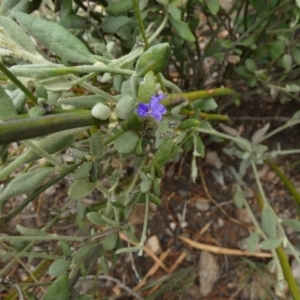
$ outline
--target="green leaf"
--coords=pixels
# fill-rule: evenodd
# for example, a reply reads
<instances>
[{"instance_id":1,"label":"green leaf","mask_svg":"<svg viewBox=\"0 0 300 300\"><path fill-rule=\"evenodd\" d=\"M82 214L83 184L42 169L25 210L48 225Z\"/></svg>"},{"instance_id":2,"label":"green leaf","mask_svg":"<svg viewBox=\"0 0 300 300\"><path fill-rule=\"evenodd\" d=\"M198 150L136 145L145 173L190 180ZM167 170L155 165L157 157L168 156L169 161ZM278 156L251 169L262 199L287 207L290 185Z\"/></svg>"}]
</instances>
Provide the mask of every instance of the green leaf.
<instances>
[{"instance_id":1,"label":"green leaf","mask_svg":"<svg viewBox=\"0 0 300 300\"><path fill-rule=\"evenodd\" d=\"M55 300L53 299L60 300L69 300L69 279L67 274L64 273L60 275L59 276L56 280L48 289L46 294L44 298L44 300Z\"/></svg>"},{"instance_id":2,"label":"green leaf","mask_svg":"<svg viewBox=\"0 0 300 300\"><path fill-rule=\"evenodd\" d=\"M170 20L172 25L180 37L185 40L189 42L195 42L195 37L191 31L187 23L183 22L184 21L174 19L171 15Z\"/></svg>"},{"instance_id":3,"label":"green leaf","mask_svg":"<svg viewBox=\"0 0 300 300\"><path fill-rule=\"evenodd\" d=\"M92 167L92 162L90 161L86 161L88 162L84 162L81 166L80 165L77 169L74 174L75 178L78 180L84 179L85 178L89 176L89 173Z\"/></svg>"},{"instance_id":4,"label":"green leaf","mask_svg":"<svg viewBox=\"0 0 300 300\"><path fill-rule=\"evenodd\" d=\"M73 14L71 15L66 16L60 20L60 23L64 28L69 29L77 28L78 29L88 29L90 28L86 18Z\"/></svg>"},{"instance_id":5,"label":"green leaf","mask_svg":"<svg viewBox=\"0 0 300 300\"><path fill-rule=\"evenodd\" d=\"M271 238L264 241L260 243L260 245L261 249L266 250L273 250L280 246L281 242L282 244L283 238L284 237L278 237L276 238Z\"/></svg>"},{"instance_id":6,"label":"green leaf","mask_svg":"<svg viewBox=\"0 0 300 300\"><path fill-rule=\"evenodd\" d=\"M98 226L105 226L107 223L102 217L100 213L96 212L89 212L87 215L87 219L93 224L97 225Z\"/></svg>"},{"instance_id":7,"label":"green leaf","mask_svg":"<svg viewBox=\"0 0 300 300\"><path fill-rule=\"evenodd\" d=\"M250 36L242 40L239 44L239 45L247 47L248 46L252 46L255 42L254 38L252 37L254 36Z\"/></svg>"},{"instance_id":8,"label":"green leaf","mask_svg":"<svg viewBox=\"0 0 300 300\"><path fill-rule=\"evenodd\" d=\"M87 178L80 180L76 180L70 187L68 193L69 196L74 199L78 200L83 198L87 196L93 192L95 188L96 184L94 182L90 182L88 178Z\"/></svg>"},{"instance_id":9,"label":"green leaf","mask_svg":"<svg viewBox=\"0 0 300 300\"><path fill-rule=\"evenodd\" d=\"M92 253L100 246L94 243L90 243L92 244L86 244L82 246L75 252L72 262L72 264L79 264L83 263L83 262L86 258L90 256L90 253ZM51 299L54 300L55 298Z\"/></svg>"},{"instance_id":10,"label":"green leaf","mask_svg":"<svg viewBox=\"0 0 300 300\"><path fill-rule=\"evenodd\" d=\"M261 216L262 227L264 230L268 235L268 237L272 239L276 237L277 235L277 221L275 218L274 214L271 209L267 206L263 208Z\"/></svg>"},{"instance_id":11,"label":"green leaf","mask_svg":"<svg viewBox=\"0 0 300 300\"><path fill-rule=\"evenodd\" d=\"M6 93L2 87L1 85L0 87L0 100L1 104L0 115L0 120L2 120L5 118L17 115L14 105L12 101L8 95Z\"/></svg>"},{"instance_id":12,"label":"green leaf","mask_svg":"<svg viewBox=\"0 0 300 300\"><path fill-rule=\"evenodd\" d=\"M16 177L11 181L8 184L5 188L0 195L0 201L4 201L8 199L17 195L22 194L28 193L37 189L54 170L54 168L41 168L43 169L39 169L32 171L27 172Z\"/></svg>"},{"instance_id":13,"label":"green leaf","mask_svg":"<svg viewBox=\"0 0 300 300\"><path fill-rule=\"evenodd\" d=\"M142 82L140 83L138 91L138 96L139 102L148 103L150 100L151 96L152 96L155 94L156 90L156 77L153 71L150 71L146 73L144 78Z\"/></svg>"},{"instance_id":14,"label":"green leaf","mask_svg":"<svg viewBox=\"0 0 300 300\"><path fill-rule=\"evenodd\" d=\"M111 33L116 33L123 27L131 21L131 19L125 16L120 16L116 17L112 16L107 16L104 20L102 24L102 28L104 32Z\"/></svg>"},{"instance_id":15,"label":"green leaf","mask_svg":"<svg viewBox=\"0 0 300 300\"><path fill-rule=\"evenodd\" d=\"M102 158L103 152L103 147L102 138L100 132L97 132L92 135L90 139L90 149L91 153L97 161Z\"/></svg>"},{"instance_id":16,"label":"green leaf","mask_svg":"<svg viewBox=\"0 0 300 300\"><path fill-rule=\"evenodd\" d=\"M21 225L17 224L16 227L16 228L22 235L27 236L45 236L46 234L46 233L38 229L31 228L27 228Z\"/></svg>"},{"instance_id":17,"label":"green leaf","mask_svg":"<svg viewBox=\"0 0 300 300\"><path fill-rule=\"evenodd\" d=\"M173 138L170 138L166 139L161 143L156 152L153 159L153 163L159 165L157 166L162 167L167 161L172 153L173 148L175 144Z\"/></svg>"},{"instance_id":18,"label":"green leaf","mask_svg":"<svg viewBox=\"0 0 300 300\"><path fill-rule=\"evenodd\" d=\"M172 17L175 20L181 20L181 16L182 14L181 10L176 7L172 6L168 6L168 12Z\"/></svg>"},{"instance_id":19,"label":"green leaf","mask_svg":"<svg viewBox=\"0 0 300 300\"><path fill-rule=\"evenodd\" d=\"M208 98L206 99L202 99L198 106L197 107L201 108L199 109L206 112L214 110L218 107L218 105L214 99L215 98Z\"/></svg>"},{"instance_id":20,"label":"green leaf","mask_svg":"<svg viewBox=\"0 0 300 300\"><path fill-rule=\"evenodd\" d=\"M290 122L292 120L296 120L300 119L300 110L299 110L295 113L294 114L291 119Z\"/></svg>"},{"instance_id":21,"label":"green leaf","mask_svg":"<svg viewBox=\"0 0 300 300\"><path fill-rule=\"evenodd\" d=\"M72 255L72 251L69 245L65 242L64 241L60 241L60 246L62 250L64 256L70 256Z\"/></svg>"},{"instance_id":22,"label":"green leaf","mask_svg":"<svg viewBox=\"0 0 300 300\"><path fill-rule=\"evenodd\" d=\"M156 45L155 45L146 50L141 56L137 62L136 67L137 75L141 77L145 76L149 71L153 71L156 74L164 70L168 62L170 55L170 45L167 43L161 43Z\"/></svg>"},{"instance_id":23,"label":"green leaf","mask_svg":"<svg viewBox=\"0 0 300 300\"><path fill-rule=\"evenodd\" d=\"M56 277L60 275L64 272L65 272L69 269L70 263L70 262L64 259L56 259L49 267L48 272L51 276L55 276Z\"/></svg>"},{"instance_id":24,"label":"green leaf","mask_svg":"<svg viewBox=\"0 0 300 300\"><path fill-rule=\"evenodd\" d=\"M118 234L116 233L110 235L105 238L102 244L102 247L106 250L113 250L117 242L118 236Z\"/></svg>"},{"instance_id":25,"label":"green leaf","mask_svg":"<svg viewBox=\"0 0 300 300\"><path fill-rule=\"evenodd\" d=\"M161 204L161 199L155 195L153 194L149 194L150 199L150 203L151 202L155 204L160 206Z\"/></svg>"},{"instance_id":26,"label":"green leaf","mask_svg":"<svg viewBox=\"0 0 300 300\"><path fill-rule=\"evenodd\" d=\"M107 100L98 95L88 95L86 96L72 97L64 99L59 99L58 102L59 104L63 104L70 105L74 106L78 108L92 108L99 102L104 104L108 101Z\"/></svg>"},{"instance_id":27,"label":"green leaf","mask_svg":"<svg viewBox=\"0 0 300 300\"><path fill-rule=\"evenodd\" d=\"M133 4L132 0L121 0L116 2L115 2L111 4L105 9L106 13L112 15L117 16L127 12L133 8Z\"/></svg>"},{"instance_id":28,"label":"green leaf","mask_svg":"<svg viewBox=\"0 0 300 300\"><path fill-rule=\"evenodd\" d=\"M249 252L254 253L259 242L259 234L257 232L253 232L255 233L250 234L248 238L247 237L246 241L248 248Z\"/></svg>"},{"instance_id":29,"label":"green leaf","mask_svg":"<svg viewBox=\"0 0 300 300\"><path fill-rule=\"evenodd\" d=\"M291 50L292 57L299 66L300 64L300 48L296 47L293 47Z\"/></svg>"},{"instance_id":30,"label":"green leaf","mask_svg":"<svg viewBox=\"0 0 300 300\"><path fill-rule=\"evenodd\" d=\"M282 59L282 62L284 69L285 67L285 71L289 71L291 69L292 63L292 56L289 54L285 54Z\"/></svg>"},{"instance_id":31,"label":"green leaf","mask_svg":"<svg viewBox=\"0 0 300 300\"><path fill-rule=\"evenodd\" d=\"M278 58L283 54L285 47L285 42L281 40L279 40L273 43L268 46L270 55L272 59L272 60L276 60Z\"/></svg>"},{"instance_id":32,"label":"green leaf","mask_svg":"<svg viewBox=\"0 0 300 300\"><path fill-rule=\"evenodd\" d=\"M146 178L148 179L142 181L140 185L140 189L141 193L147 193L150 189L152 185L152 180L150 178Z\"/></svg>"},{"instance_id":33,"label":"green leaf","mask_svg":"<svg viewBox=\"0 0 300 300\"><path fill-rule=\"evenodd\" d=\"M243 192L240 187L241 186L236 185L235 192L233 198L233 200L236 206L239 208L243 207L244 203L245 203L246 199Z\"/></svg>"},{"instance_id":34,"label":"green leaf","mask_svg":"<svg viewBox=\"0 0 300 300\"><path fill-rule=\"evenodd\" d=\"M200 136L199 135L195 133L194 137L194 141L196 144L196 148L198 155L199 153L201 157L204 157L205 155L205 147Z\"/></svg>"},{"instance_id":35,"label":"green leaf","mask_svg":"<svg viewBox=\"0 0 300 300\"><path fill-rule=\"evenodd\" d=\"M220 4L219 6L219 0L205 0L206 4L208 7L210 11L213 15L216 15L218 12Z\"/></svg>"},{"instance_id":36,"label":"green leaf","mask_svg":"<svg viewBox=\"0 0 300 300\"><path fill-rule=\"evenodd\" d=\"M4 15L5 14L11 9L18 4L20 0L3 0L0 6L0 15Z\"/></svg>"},{"instance_id":37,"label":"green leaf","mask_svg":"<svg viewBox=\"0 0 300 300\"><path fill-rule=\"evenodd\" d=\"M33 36L39 42L46 47L51 51L58 55L62 58L67 60L71 62L82 63L89 63L96 62L92 57L92 55L89 51L85 44L78 39L63 27L57 23L48 21L41 19L33 17L24 13L18 12L14 12L14 15L19 23L27 33Z\"/></svg>"},{"instance_id":38,"label":"green leaf","mask_svg":"<svg viewBox=\"0 0 300 300\"><path fill-rule=\"evenodd\" d=\"M282 223L291 228L297 231L300 231L300 221L293 219L282 219Z\"/></svg>"},{"instance_id":39,"label":"green leaf","mask_svg":"<svg viewBox=\"0 0 300 300\"><path fill-rule=\"evenodd\" d=\"M120 99L116 105L115 110L117 115L119 119L125 120L127 119L134 113L136 102L133 98L133 97L129 95L125 95Z\"/></svg>"},{"instance_id":40,"label":"green leaf","mask_svg":"<svg viewBox=\"0 0 300 300\"><path fill-rule=\"evenodd\" d=\"M248 71L252 73L256 71L257 70L257 66L254 60L250 59L246 59L245 64L245 66L247 70Z\"/></svg>"},{"instance_id":41,"label":"green leaf","mask_svg":"<svg viewBox=\"0 0 300 300\"><path fill-rule=\"evenodd\" d=\"M128 154L134 150L139 139L139 136L135 133L131 131L127 131L129 132L126 132L115 140L115 147L117 151L121 154Z\"/></svg>"},{"instance_id":42,"label":"green leaf","mask_svg":"<svg viewBox=\"0 0 300 300\"><path fill-rule=\"evenodd\" d=\"M0 16L0 36L2 36L2 42L4 47L8 49L12 50L17 57L32 61L38 63L45 62L47 61L36 49L32 41L28 36L21 28L18 24L8 17Z\"/></svg>"}]
</instances>

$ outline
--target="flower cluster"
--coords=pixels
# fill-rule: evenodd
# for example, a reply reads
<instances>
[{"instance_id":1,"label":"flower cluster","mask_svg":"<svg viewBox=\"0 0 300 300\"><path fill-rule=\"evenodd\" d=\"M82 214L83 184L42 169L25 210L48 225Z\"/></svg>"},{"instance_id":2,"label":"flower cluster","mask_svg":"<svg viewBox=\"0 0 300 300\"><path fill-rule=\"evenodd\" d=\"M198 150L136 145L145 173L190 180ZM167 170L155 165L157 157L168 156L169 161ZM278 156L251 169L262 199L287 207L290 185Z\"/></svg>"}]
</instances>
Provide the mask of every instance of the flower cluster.
<instances>
[{"instance_id":1,"label":"flower cluster","mask_svg":"<svg viewBox=\"0 0 300 300\"><path fill-rule=\"evenodd\" d=\"M158 121L162 120L164 113L165 115L167 111L166 108L159 102L165 98L165 94L158 94L160 95L155 95L150 98L150 100L149 104L141 103L139 103L137 108L136 110L137 114L141 117L145 117L150 116L154 118Z\"/></svg>"}]
</instances>

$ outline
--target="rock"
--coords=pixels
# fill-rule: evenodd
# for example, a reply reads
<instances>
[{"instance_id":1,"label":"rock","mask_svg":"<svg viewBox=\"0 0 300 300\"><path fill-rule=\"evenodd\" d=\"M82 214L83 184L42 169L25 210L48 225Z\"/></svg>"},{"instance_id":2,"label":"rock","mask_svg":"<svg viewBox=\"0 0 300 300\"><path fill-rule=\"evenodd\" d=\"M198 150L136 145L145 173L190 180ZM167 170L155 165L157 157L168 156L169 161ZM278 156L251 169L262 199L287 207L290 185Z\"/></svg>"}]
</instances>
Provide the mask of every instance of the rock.
<instances>
[{"instance_id":1,"label":"rock","mask_svg":"<svg viewBox=\"0 0 300 300\"><path fill-rule=\"evenodd\" d=\"M211 291L215 283L219 276L219 267L215 258L210 252L206 251L202 251L200 256L199 269L200 287L200 291L201 295L205 296L209 294Z\"/></svg>"},{"instance_id":2,"label":"rock","mask_svg":"<svg viewBox=\"0 0 300 300\"><path fill-rule=\"evenodd\" d=\"M147 241L146 240L146 245L153 253L157 255L161 253L162 251L158 237L155 235L150 237L149 237Z\"/></svg>"}]
</instances>

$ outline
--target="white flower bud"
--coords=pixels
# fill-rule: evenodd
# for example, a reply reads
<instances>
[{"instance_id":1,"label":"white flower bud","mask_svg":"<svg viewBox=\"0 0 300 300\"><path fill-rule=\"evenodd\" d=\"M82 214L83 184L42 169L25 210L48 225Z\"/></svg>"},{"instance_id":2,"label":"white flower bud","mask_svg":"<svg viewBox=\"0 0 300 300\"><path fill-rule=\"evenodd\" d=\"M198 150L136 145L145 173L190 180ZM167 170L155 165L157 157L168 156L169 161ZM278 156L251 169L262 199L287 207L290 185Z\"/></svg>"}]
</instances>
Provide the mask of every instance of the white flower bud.
<instances>
[{"instance_id":1,"label":"white flower bud","mask_svg":"<svg viewBox=\"0 0 300 300\"><path fill-rule=\"evenodd\" d=\"M91 113L93 117L102 120L107 120L110 116L111 112L109 107L101 103L98 103L92 108Z\"/></svg>"}]
</instances>

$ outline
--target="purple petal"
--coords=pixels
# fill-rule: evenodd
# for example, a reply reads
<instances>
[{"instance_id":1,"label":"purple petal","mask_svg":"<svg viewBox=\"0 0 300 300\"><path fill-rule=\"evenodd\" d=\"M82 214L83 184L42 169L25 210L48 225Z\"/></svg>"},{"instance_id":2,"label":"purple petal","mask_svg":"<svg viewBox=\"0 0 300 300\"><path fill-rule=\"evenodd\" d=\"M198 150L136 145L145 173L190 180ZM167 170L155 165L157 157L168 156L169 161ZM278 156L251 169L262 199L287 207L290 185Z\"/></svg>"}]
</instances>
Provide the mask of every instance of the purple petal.
<instances>
[{"instance_id":1,"label":"purple petal","mask_svg":"<svg viewBox=\"0 0 300 300\"><path fill-rule=\"evenodd\" d=\"M137 108L136 111L139 116L144 117L148 116L149 114L150 106L149 104L139 103Z\"/></svg>"}]
</instances>

